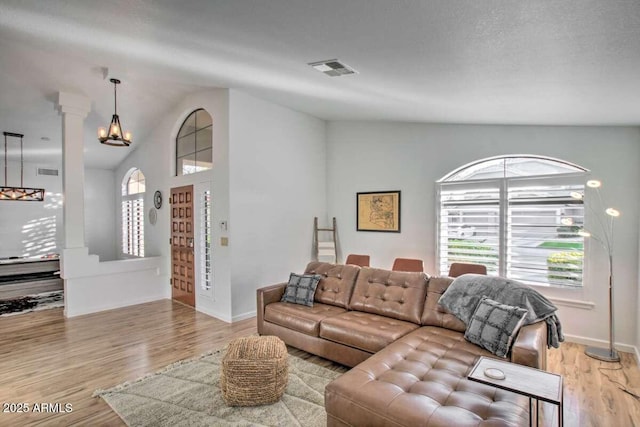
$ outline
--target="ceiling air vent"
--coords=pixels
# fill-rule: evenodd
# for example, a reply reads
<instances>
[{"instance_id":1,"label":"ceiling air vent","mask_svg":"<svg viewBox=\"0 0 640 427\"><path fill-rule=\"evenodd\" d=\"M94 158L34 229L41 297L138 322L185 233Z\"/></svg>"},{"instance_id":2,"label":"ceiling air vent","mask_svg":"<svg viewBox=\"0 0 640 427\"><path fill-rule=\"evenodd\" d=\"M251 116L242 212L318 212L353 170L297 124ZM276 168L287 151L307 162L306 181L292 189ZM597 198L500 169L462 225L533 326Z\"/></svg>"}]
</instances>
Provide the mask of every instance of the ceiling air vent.
<instances>
[{"instance_id":1,"label":"ceiling air vent","mask_svg":"<svg viewBox=\"0 0 640 427\"><path fill-rule=\"evenodd\" d=\"M57 176L58 176L58 169L40 168L38 168L37 171L37 175Z\"/></svg>"},{"instance_id":2,"label":"ceiling air vent","mask_svg":"<svg viewBox=\"0 0 640 427\"><path fill-rule=\"evenodd\" d=\"M347 65L338 61L337 59L332 59L323 61L313 62L308 64L318 71L319 71L331 77L348 75L357 73L358 72Z\"/></svg>"}]
</instances>

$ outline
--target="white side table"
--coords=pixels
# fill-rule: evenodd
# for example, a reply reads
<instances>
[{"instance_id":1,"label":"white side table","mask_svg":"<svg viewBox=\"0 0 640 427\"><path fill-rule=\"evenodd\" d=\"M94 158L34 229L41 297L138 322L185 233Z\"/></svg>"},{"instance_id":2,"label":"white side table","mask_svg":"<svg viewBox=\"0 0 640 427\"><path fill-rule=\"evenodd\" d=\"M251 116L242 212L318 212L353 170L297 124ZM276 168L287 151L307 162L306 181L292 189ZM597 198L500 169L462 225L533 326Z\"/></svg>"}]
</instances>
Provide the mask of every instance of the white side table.
<instances>
[{"instance_id":1,"label":"white side table","mask_svg":"<svg viewBox=\"0 0 640 427\"><path fill-rule=\"evenodd\" d=\"M490 358L482 356L478 360L468 376L469 380L489 385L529 397L529 425L532 426L532 400L548 402L558 406L559 410L558 419L558 427L563 426L563 380L562 376L537 369L505 361ZM489 378L485 373L485 369L497 369L503 372L505 377L501 379ZM536 417L536 426L538 423L538 417Z\"/></svg>"}]
</instances>

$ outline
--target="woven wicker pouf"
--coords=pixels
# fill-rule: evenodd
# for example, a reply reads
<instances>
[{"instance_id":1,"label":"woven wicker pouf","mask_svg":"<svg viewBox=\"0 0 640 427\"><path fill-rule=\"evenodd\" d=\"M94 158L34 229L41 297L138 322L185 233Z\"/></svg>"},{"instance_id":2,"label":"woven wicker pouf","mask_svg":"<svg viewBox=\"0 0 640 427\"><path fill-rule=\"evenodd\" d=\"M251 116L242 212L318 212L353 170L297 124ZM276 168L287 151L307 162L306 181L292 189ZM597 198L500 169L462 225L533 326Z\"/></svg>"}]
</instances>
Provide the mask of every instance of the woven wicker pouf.
<instances>
[{"instance_id":1,"label":"woven wicker pouf","mask_svg":"<svg viewBox=\"0 0 640 427\"><path fill-rule=\"evenodd\" d=\"M282 397L288 381L288 355L286 346L282 340L274 336L260 336L258 337L246 337L235 339L229 344L227 352L222 361L222 367L220 377L220 386L224 400L230 406L254 406L274 403Z\"/></svg>"}]
</instances>

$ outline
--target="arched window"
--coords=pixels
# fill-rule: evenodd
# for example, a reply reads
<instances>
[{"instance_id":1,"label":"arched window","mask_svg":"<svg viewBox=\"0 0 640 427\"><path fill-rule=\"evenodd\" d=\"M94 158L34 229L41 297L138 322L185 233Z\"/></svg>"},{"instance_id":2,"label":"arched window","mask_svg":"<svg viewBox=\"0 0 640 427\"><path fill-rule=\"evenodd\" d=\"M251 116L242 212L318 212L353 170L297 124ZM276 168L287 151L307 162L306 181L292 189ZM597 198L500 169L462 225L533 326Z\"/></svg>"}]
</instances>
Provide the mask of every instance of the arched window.
<instances>
[{"instance_id":1,"label":"arched window","mask_svg":"<svg viewBox=\"0 0 640 427\"><path fill-rule=\"evenodd\" d=\"M213 164L212 147L212 117L203 109L199 109L192 112L184 121L178 133L176 140L176 175L180 176L211 169Z\"/></svg>"},{"instance_id":2,"label":"arched window","mask_svg":"<svg viewBox=\"0 0 640 427\"><path fill-rule=\"evenodd\" d=\"M133 168L124 177L122 183L122 255L129 256L144 257L144 205L145 179L144 175L139 169Z\"/></svg>"},{"instance_id":3,"label":"arched window","mask_svg":"<svg viewBox=\"0 0 640 427\"><path fill-rule=\"evenodd\" d=\"M521 155L484 159L464 166L448 174L437 183L439 211L438 218L438 258L440 273L446 275L453 262L485 264L489 273L535 284L565 286L582 286L584 238L577 233L584 222L584 201L571 197L572 192L583 193L586 169L561 160L537 156Z\"/></svg>"}]
</instances>

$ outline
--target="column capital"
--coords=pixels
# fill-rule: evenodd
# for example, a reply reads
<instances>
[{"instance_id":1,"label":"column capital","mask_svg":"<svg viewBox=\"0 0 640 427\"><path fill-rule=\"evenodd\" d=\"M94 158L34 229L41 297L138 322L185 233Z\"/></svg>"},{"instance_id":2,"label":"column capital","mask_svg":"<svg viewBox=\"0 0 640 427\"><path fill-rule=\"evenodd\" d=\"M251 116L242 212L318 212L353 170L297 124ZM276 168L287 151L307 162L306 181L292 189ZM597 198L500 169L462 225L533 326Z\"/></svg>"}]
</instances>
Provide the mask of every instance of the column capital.
<instances>
[{"instance_id":1,"label":"column capital","mask_svg":"<svg viewBox=\"0 0 640 427\"><path fill-rule=\"evenodd\" d=\"M91 108L91 102L85 95L66 92L58 92L58 107L60 112L66 114L72 114L80 116L84 119L86 117Z\"/></svg>"}]
</instances>

